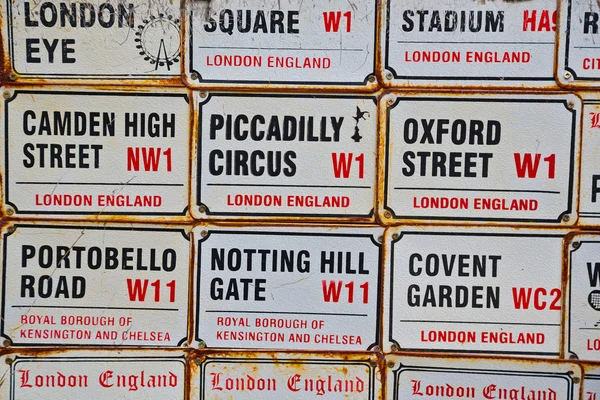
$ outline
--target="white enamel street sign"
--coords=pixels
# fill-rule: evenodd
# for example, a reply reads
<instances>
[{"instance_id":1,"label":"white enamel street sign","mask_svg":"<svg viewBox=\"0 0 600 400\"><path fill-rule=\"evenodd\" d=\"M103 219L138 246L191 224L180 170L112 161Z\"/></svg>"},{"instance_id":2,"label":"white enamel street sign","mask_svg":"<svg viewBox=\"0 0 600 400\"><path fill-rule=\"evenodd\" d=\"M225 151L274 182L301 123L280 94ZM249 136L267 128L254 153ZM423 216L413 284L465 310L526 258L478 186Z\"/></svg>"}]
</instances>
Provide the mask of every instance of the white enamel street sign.
<instances>
[{"instance_id":1,"label":"white enamel street sign","mask_svg":"<svg viewBox=\"0 0 600 400\"><path fill-rule=\"evenodd\" d=\"M3 89L11 96L4 100L1 121L5 133L0 149L4 158L2 165L4 188L4 205L12 208L7 214L45 218L87 215L94 219L115 215L142 216L186 216L188 207L189 167L189 129L190 113L188 92L176 90L157 90L153 92L113 92L23 89Z\"/></svg>"},{"instance_id":2,"label":"white enamel street sign","mask_svg":"<svg viewBox=\"0 0 600 400\"><path fill-rule=\"evenodd\" d=\"M451 359L424 357L407 357L391 356L386 359L395 365L387 370L387 395L390 400L404 400L413 399L428 400L472 398L480 400L489 399L506 399L573 400L578 399L582 372L579 366L571 363L516 361L496 359Z\"/></svg>"},{"instance_id":3,"label":"white enamel street sign","mask_svg":"<svg viewBox=\"0 0 600 400\"><path fill-rule=\"evenodd\" d=\"M198 376L192 376L192 400L224 400L228 399L243 400L298 400L317 399L340 400L382 400L381 374L374 356L347 353L341 356L303 353L245 353L243 357L216 353L201 358Z\"/></svg>"},{"instance_id":4,"label":"white enamel street sign","mask_svg":"<svg viewBox=\"0 0 600 400\"><path fill-rule=\"evenodd\" d=\"M600 156L600 101L596 100L585 100L583 111L583 126L581 156L581 173L579 203L579 219L578 223L582 225L597 225L600 221L600 166L597 161Z\"/></svg>"},{"instance_id":5,"label":"white enamel street sign","mask_svg":"<svg viewBox=\"0 0 600 400\"><path fill-rule=\"evenodd\" d=\"M2 318L0 324L2 337L9 340L12 346L48 346L81 345L152 346L171 347L185 345L187 337L188 284L190 248L189 237L183 229L147 226L143 227L116 227L76 225L18 225L6 227L3 235Z\"/></svg>"},{"instance_id":6,"label":"white enamel street sign","mask_svg":"<svg viewBox=\"0 0 600 400\"><path fill-rule=\"evenodd\" d=\"M4 382L0 387L0 398L14 400L78 400L82 399L97 400L113 399L118 400L185 400L185 390L186 363L184 355L178 353L149 351L137 352L69 351L54 354L50 356L31 354L7 354L1 357Z\"/></svg>"},{"instance_id":7,"label":"white enamel street sign","mask_svg":"<svg viewBox=\"0 0 600 400\"><path fill-rule=\"evenodd\" d=\"M12 69L17 75L26 78L69 79L142 80L174 77L180 75L180 16L179 3L166 0L147 1L139 0L106 0L94 2L74 1L67 2L36 0L7 0L2 7L3 31L5 58L9 58Z\"/></svg>"},{"instance_id":8,"label":"white enamel street sign","mask_svg":"<svg viewBox=\"0 0 600 400\"><path fill-rule=\"evenodd\" d=\"M576 221L576 201L579 139L581 100L573 95L488 95L450 96L420 94L408 96L387 95L382 101L386 104L386 146L382 149L386 155L386 173L383 218L397 220L453 220L470 221L571 224Z\"/></svg>"},{"instance_id":9,"label":"white enamel street sign","mask_svg":"<svg viewBox=\"0 0 600 400\"><path fill-rule=\"evenodd\" d=\"M553 70L555 34L557 23L556 0L512 1L401 0L387 0L387 26L381 32L384 84L390 86L506 86L523 87L555 86Z\"/></svg>"},{"instance_id":10,"label":"white enamel street sign","mask_svg":"<svg viewBox=\"0 0 600 400\"><path fill-rule=\"evenodd\" d=\"M419 351L435 351L558 357L560 347L562 294L561 283L563 237L568 231L550 232L481 228L435 228L419 229L401 227L393 231L384 292L384 350Z\"/></svg>"},{"instance_id":11,"label":"white enamel street sign","mask_svg":"<svg viewBox=\"0 0 600 400\"><path fill-rule=\"evenodd\" d=\"M582 400L596 400L600 399L600 368L595 365L584 365L584 370L585 374L583 382L583 386L582 390L583 394Z\"/></svg>"},{"instance_id":12,"label":"white enamel street sign","mask_svg":"<svg viewBox=\"0 0 600 400\"><path fill-rule=\"evenodd\" d=\"M197 245L195 292L196 310L196 341L209 348L285 349L358 351L371 349L379 344L380 276L382 261L382 246L378 241L383 232L381 228L338 228L334 229L288 228L211 228L199 227L193 230Z\"/></svg>"},{"instance_id":13,"label":"white enamel street sign","mask_svg":"<svg viewBox=\"0 0 600 400\"><path fill-rule=\"evenodd\" d=\"M198 142L194 181L196 185L193 213L196 218L249 217L283 217L372 219L375 201L377 137L377 106L375 97L363 96L341 96L253 94L208 94L195 96L199 104Z\"/></svg>"},{"instance_id":14,"label":"white enamel street sign","mask_svg":"<svg viewBox=\"0 0 600 400\"><path fill-rule=\"evenodd\" d=\"M376 2L369 0L348 1L343 0L320 1L316 0L213 0L208 2L188 2L188 16L186 42L186 79L190 85L287 85L374 86L376 14Z\"/></svg>"},{"instance_id":15,"label":"white enamel street sign","mask_svg":"<svg viewBox=\"0 0 600 400\"><path fill-rule=\"evenodd\" d=\"M560 33L558 37L557 76L559 83L569 86L588 87L596 87L600 85L600 45L598 41L599 33L600 5L594 0L561 0Z\"/></svg>"},{"instance_id":16,"label":"white enamel street sign","mask_svg":"<svg viewBox=\"0 0 600 400\"><path fill-rule=\"evenodd\" d=\"M598 312L600 308L600 288L600 235L578 235L571 238L568 249L569 275L569 281L567 287L566 329L565 352L567 356L572 354L583 360L600 360L600 316Z\"/></svg>"}]
</instances>

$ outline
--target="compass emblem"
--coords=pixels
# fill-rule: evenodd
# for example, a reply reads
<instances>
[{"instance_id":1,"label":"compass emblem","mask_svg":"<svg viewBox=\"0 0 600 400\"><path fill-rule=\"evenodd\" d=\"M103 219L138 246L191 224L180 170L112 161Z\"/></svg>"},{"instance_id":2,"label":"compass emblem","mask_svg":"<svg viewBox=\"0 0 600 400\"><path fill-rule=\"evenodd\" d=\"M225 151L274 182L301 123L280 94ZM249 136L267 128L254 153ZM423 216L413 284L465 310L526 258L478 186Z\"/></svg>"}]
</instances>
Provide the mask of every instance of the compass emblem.
<instances>
[{"instance_id":1,"label":"compass emblem","mask_svg":"<svg viewBox=\"0 0 600 400\"><path fill-rule=\"evenodd\" d=\"M136 48L140 50L139 54L145 57L143 58L154 66L154 70L158 70L159 67L166 67L170 72L171 66L180 61L180 19L174 19L172 15L159 14L158 17L152 16L143 20L143 24L137 27L135 40L137 43Z\"/></svg>"}]
</instances>

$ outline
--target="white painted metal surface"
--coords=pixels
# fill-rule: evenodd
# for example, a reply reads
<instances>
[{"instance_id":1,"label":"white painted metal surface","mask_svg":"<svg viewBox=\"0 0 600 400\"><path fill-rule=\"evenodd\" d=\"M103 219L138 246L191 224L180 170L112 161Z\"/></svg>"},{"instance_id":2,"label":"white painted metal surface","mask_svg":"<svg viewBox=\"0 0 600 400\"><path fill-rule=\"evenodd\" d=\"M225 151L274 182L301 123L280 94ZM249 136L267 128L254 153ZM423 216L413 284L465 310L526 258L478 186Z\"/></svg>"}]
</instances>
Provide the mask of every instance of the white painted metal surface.
<instances>
[{"instance_id":1,"label":"white painted metal surface","mask_svg":"<svg viewBox=\"0 0 600 400\"><path fill-rule=\"evenodd\" d=\"M381 32L384 84L395 86L471 86L528 87L555 86L553 72L556 23L556 2L552 0L538 0L523 2L496 1L414 0L387 0L387 26Z\"/></svg>"},{"instance_id":2,"label":"white painted metal surface","mask_svg":"<svg viewBox=\"0 0 600 400\"><path fill-rule=\"evenodd\" d=\"M174 77L180 75L180 14L179 3L165 0L145 1L141 0L89 2L68 2L33 0L7 0L2 7L4 47L7 52L3 57L9 57L14 72L23 77L55 79L75 79L90 78L108 80L120 79L139 80Z\"/></svg>"},{"instance_id":3,"label":"white painted metal surface","mask_svg":"<svg viewBox=\"0 0 600 400\"><path fill-rule=\"evenodd\" d=\"M375 97L363 96L343 96L243 94L210 94L204 98L197 94L199 120L198 145L194 181L196 185L193 213L194 217L282 217L351 218L372 219L374 209L376 180L375 173L377 137L377 106Z\"/></svg>"},{"instance_id":4,"label":"white painted metal surface","mask_svg":"<svg viewBox=\"0 0 600 400\"><path fill-rule=\"evenodd\" d=\"M559 83L572 87L598 87L600 83L600 44L598 43L599 29L600 5L594 0L561 0L560 23L560 33L558 37L557 78Z\"/></svg>"},{"instance_id":5,"label":"white painted metal surface","mask_svg":"<svg viewBox=\"0 0 600 400\"><path fill-rule=\"evenodd\" d=\"M76 91L62 88L53 90L5 88L3 93L11 95L4 102L1 120L5 133L0 149L4 158L2 169L4 180L4 205L12 207L15 215L49 218L89 215L95 219L113 215L146 216L187 216L189 177L189 125L190 117L189 98L186 91L122 92Z\"/></svg>"},{"instance_id":6,"label":"white painted metal surface","mask_svg":"<svg viewBox=\"0 0 600 400\"><path fill-rule=\"evenodd\" d=\"M51 400L78 400L82 399L99 400L111 399L120 400L137 400L141 399L154 400L183 400L185 391L186 362L183 354L170 352L121 352L89 351L72 351L46 355L39 353L7 354L2 356L3 383L0 387L0 393L3 399L20 400L46 399Z\"/></svg>"},{"instance_id":7,"label":"white painted metal surface","mask_svg":"<svg viewBox=\"0 0 600 400\"><path fill-rule=\"evenodd\" d=\"M328 229L291 227L283 228L212 228L197 227L193 233L197 241L196 292L196 340L211 348L281 349L360 351L370 349L379 344L380 280L380 268L382 264L382 246L378 241L384 230L373 228L344 228Z\"/></svg>"},{"instance_id":8,"label":"white painted metal surface","mask_svg":"<svg viewBox=\"0 0 600 400\"><path fill-rule=\"evenodd\" d=\"M246 400L277 400L281 399L292 400L320 399L343 400L381 400L381 373L373 356L347 353L342 356L306 353L302 354L286 353L218 353L201 357L197 376L192 376L192 400L223 400L227 399Z\"/></svg>"},{"instance_id":9,"label":"white painted metal surface","mask_svg":"<svg viewBox=\"0 0 600 400\"><path fill-rule=\"evenodd\" d=\"M420 351L437 351L558 357L559 353L562 298L561 280L562 258L562 240L567 231L533 231L483 228L426 228L401 227L392 231L392 238L384 292L385 350Z\"/></svg>"},{"instance_id":10,"label":"white painted metal surface","mask_svg":"<svg viewBox=\"0 0 600 400\"><path fill-rule=\"evenodd\" d=\"M49 225L42 226L18 224L12 233L12 226L4 229L3 276L2 336L11 341L13 346L30 346L101 345L163 347L183 346L187 338L188 285L190 250L189 238L183 229L150 226L140 227L125 226Z\"/></svg>"},{"instance_id":11,"label":"white painted metal surface","mask_svg":"<svg viewBox=\"0 0 600 400\"><path fill-rule=\"evenodd\" d=\"M600 235L573 235L568 247L569 277L567 288L567 302L565 323L566 327L565 352L567 356L574 355L581 360L600 360L600 318L598 314L599 307L597 301L600 296L600 259L598 255L600 250Z\"/></svg>"},{"instance_id":12,"label":"white painted metal surface","mask_svg":"<svg viewBox=\"0 0 600 400\"><path fill-rule=\"evenodd\" d=\"M387 395L389 400L404 400L411 399L436 400L445 398L456 399L463 398L486 399L556 399L569 400L578 399L582 371L578 365L569 363L532 362L528 361L481 359L451 359L424 357L390 356L388 361L394 362L394 367L387 370Z\"/></svg>"},{"instance_id":13,"label":"white painted metal surface","mask_svg":"<svg viewBox=\"0 0 600 400\"><path fill-rule=\"evenodd\" d=\"M582 391L583 395L582 400L598 400L600 397L600 369L598 366L589 364L583 366L585 375L584 376Z\"/></svg>"},{"instance_id":14,"label":"white painted metal surface","mask_svg":"<svg viewBox=\"0 0 600 400\"><path fill-rule=\"evenodd\" d=\"M581 100L573 95L472 95L468 96L422 94L407 96L386 96L383 100L387 105L386 179L383 217L404 220L449 220L524 223L555 223L573 224L576 219L576 204Z\"/></svg>"},{"instance_id":15,"label":"white painted metal surface","mask_svg":"<svg viewBox=\"0 0 600 400\"><path fill-rule=\"evenodd\" d=\"M583 117L582 147L581 152L581 170L579 204L579 223L582 225L597 225L600 221L600 167L598 163L600 156L600 100L584 100Z\"/></svg>"},{"instance_id":16,"label":"white painted metal surface","mask_svg":"<svg viewBox=\"0 0 600 400\"><path fill-rule=\"evenodd\" d=\"M189 2L186 42L186 79L192 85L246 85L261 84L359 86L373 84L367 79L375 73L376 2L368 0L349 1L341 0L322 1L316 0L213 0L208 2Z\"/></svg>"}]
</instances>

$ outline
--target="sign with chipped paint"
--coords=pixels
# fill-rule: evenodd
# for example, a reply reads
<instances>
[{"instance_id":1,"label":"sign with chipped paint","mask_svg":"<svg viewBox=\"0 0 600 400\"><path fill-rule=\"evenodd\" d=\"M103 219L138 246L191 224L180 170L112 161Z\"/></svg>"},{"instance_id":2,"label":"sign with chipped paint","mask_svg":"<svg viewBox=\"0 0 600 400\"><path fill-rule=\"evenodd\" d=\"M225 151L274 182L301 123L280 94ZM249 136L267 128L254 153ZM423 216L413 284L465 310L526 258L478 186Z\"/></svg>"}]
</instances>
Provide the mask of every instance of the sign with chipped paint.
<instances>
[{"instance_id":1,"label":"sign with chipped paint","mask_svg":"<svg viewBox=\"0 0 600 400\"><path fill-rule=\"evenodd\" d=\"M376 2L368 0L349 1L343 0L333 0L325 2L317 0L213 0L208 2L188 2L188 20L186 79L192 85L291 85L374 86L376 14Z\"/></svg>"},{"instance_id":2,"label":"sign with chipped paint","mask_svg":"<svg viewBox=\"0 0 600 400\"><path fill-rule=\"evenodd\" d=\"M204 97L198 94L199 109L197 166L195 170L196 194L194 216L198 218L213 217L296 217L372 219L375 201L377 128L377 106L375 97L357 96L210 94Z\"/></svg>"},{"instance_id":3,"label":"sign with chipped paint","mask_svg":"<svg viewBox=\"0 0 600 400\"><path fill-rule=\"evenodd\" d=\"M159 227L119 227L72 225L18 225L5 228L4 238L2 289L3 293L1 335L15 346L113 345L124 346L152 346L171 347L185 345L187 338L187 312L190 247L189 238L183 229Z\"/></svg>"},{"instance_id":4,"label":"sign with chipped paint","mask_svg":"<svg viewBox=\"0 0 600 400\"><path fill-rule=\"evenodd\" d=\"M382 216L387 219L406 220L446 220L535 223L574 223L576 219L576 204L579 138L581 102L575 95L471 95L467 96L423 94L407 96L388 95L381 100L387 104L386 117L386 174L384 202Z\"/></svg>"},{"instance_id":5,"label":"sign with chipped paint","mask_svg":"<svg viewBox=\"0 0 600 400\"><path fill-rule=\"evenodd\" d=\"M522 399L569 400L578 399L582 372L578 365L569 363L518 361L483 359L451 359L424 357L405 357L390 356L387 360L395 365L387 370L387 395L392 400L418 399L427 400L470 398L477 399Z\"/></svg>"},{"instance_id":6,"label":"sign with chipped paint","mask_svg":"<svg viewBox=\"0 0 600 400\"><path fill-rule=\"evenodd\" d=\"M577 235L572 238L569 244L569 263L568 302L566 322L566 330L565 351L567 355L574 355L580 359L589 360L600 360L600 307L600 256L600 235Z\"/></svg>"},{"instance_id":7,"label":"sign with chipped paint","mask_svg":"<svg viewBox=\"0 0 600 400\"><path fill-rule=\"evenodd\" d=\"M381 41L385 47L383 54L384 84L396 86L529 86L555 86L553 70L555 34L557 23L556 4L554 0L471 2L450 0L387 0L387 28L381 30Z\"/></svg>"},{"instance_id":8,"label":"sign with chipped paint","mask_svg":"<svg viewBox=\"0 0 600 400\"><path fill-rule=\"evenodd\" d=\"M382 398L381 385L381 375L374 357L346 353L341 357L311 354L273 353L246 353L244 357L235 357L226 353L206 356L201 358L198 376L192 377L193 385L197 385L197 393L192 393L192 400L222 400L235 398L237 400L259 399L264 400L300 400L324 398L334 400L377 400Z\"/></svg>"},{"instance_id":9,"label":"sign with chipped paint","mask_svg":"<svg viewBox=\"0 0 600 400\"><path fill-rule=\"evenodd\" d=\"M600 101L596 100L585 100L583 111L583 126L581 156L581 174L579 204L579 223L582 225L597 225L600 221L600 168L597 161L600 157Z\"/></svg>"},{"instance_id":10,"label":"sign with chipped paint","mask_svg":"<svg viewBox=\"0 0 600 400\"><path fill-rule=\"evenodd\" d=\"M382 246L378 241L384 229L368 228L338 228L334 229L304 228L199 228L194 231L197 240L196 295L196 340L202 347L223 348L253 348L351 351L372 349L379 344L380 271L382 260Z\"/></svg>"},{"instance_id":11,"label":"sign with chipped paint","mask_svg":"<svg viewBox=\"0 0 600 400\"><path fill-rule=\"evenodd\" d=\"M189 131L190 111L187 91L159 90L152 92L113 92L23 89L5 89L4 111L1 117L5 133L0 149L5 158L1 168L4 178L4 204L9 215L35 216L41 218L89 215L95 218L114 215L145 216L186 216L188 207L189 147Z\"/></svg>"},{"instance_id":12,"label":"sign with chipped paint","mask_svg":"<svg viewBox=\"0 0 600 400\"><path fill-rule=\"evenodd\" d=\"M1 357L8 371L3 375L7 384L0 385L0 394L4 399L17 400L43 399L50 400L79 400L83 398L93 400L103 400L109 398L124 400L146 399L151 400L183 400L185 391L186 364L184 355L170 352L124 352L70 351L49 356L30 354L9 354Z\"/></svg>"},{"instance_id":13,"label":"sign with chipped paint","mask_svg":"<svg viewBox=\"0 0 600 400\"><path fill-rule=\"evenodd\" d=\"M110 80L115 79L142 80L180 76L180 16L179 3L166 0L145 1L141 0L105 0L96 3L80 1L64 2L36 0L7 0L2 8L3 31L5 56L9 58L12 69L17 75L26 78L66 79L84 79L89 78Z\"/></svg>"},{"instance_id":14,"label":"sign with chipped paint","mask_svg":"<svg viewBox=\"0 0 600 400\"><path fill-rule=\"evenodd\" d=\"M392 233L390 264L384 291L387 341L385 349L408 351L435 351L542 356L559 356L560 332L562 297L561 278L563 236L568 232L548 232L482 228L420 228L400 227Z\"/></svg>"},{"instance_id":15,"label":"sign with chipped paint","mask_svg":"<svg viewBox=\"0 0 600 400\"><path fill-rule=\"evenodd\" d=\"M557 76L559 83L570 86L600 86L600 45L598 41L599 32L600 6L596 0L561 0L561 27L558 39Z\"/></svg>"}]
</instances>

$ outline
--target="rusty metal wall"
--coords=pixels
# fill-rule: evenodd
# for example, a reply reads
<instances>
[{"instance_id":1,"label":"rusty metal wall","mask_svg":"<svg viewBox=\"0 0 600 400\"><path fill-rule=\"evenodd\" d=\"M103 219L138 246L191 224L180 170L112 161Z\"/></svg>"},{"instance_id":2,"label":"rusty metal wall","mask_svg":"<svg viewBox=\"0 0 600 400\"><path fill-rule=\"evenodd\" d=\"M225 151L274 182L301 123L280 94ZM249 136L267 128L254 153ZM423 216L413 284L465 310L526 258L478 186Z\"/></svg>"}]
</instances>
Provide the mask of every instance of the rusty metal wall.
<instances>
[{"instance_id":1,"label":"rusty metal wall","mask_svg":"<svg viewBox=\"0 0 600 400\"><path fill-rule=\"evenodd\" d=\"M600 191L599 93L600 47L596 45L600 6L595 0L470 1L317 0L181 0L80 2L6 0L2 5L1 135L0 139L2 278L0 398L10 399L313 399L596 399L600 393L600 316L600 240L597 198Z\"/></svg>"}]
</instances>

